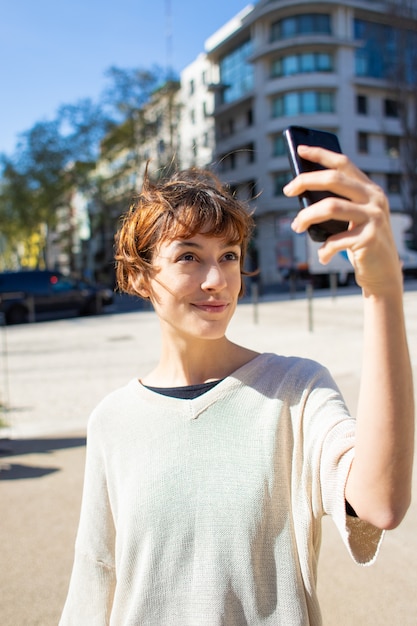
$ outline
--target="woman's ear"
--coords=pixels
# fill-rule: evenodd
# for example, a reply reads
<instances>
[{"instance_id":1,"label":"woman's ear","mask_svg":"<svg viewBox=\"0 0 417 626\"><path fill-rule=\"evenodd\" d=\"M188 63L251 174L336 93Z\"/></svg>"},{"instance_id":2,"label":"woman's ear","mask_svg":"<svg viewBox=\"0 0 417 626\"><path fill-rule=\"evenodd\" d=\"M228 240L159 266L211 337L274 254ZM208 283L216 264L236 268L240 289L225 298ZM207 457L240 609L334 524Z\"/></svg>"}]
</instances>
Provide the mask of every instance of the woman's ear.
<instances>
[{"instance_id":1,"label":"woman's ear","mask_svg":"<svg viewBox=\"0 0 417 626\"><path fill-rule=\"evenodd\" d=\"M143 275L139 275L131 280L131 287L134 292L139 296L145 299L150 299L151 295L151 291L148 279Z\"/></svg>"}]
</instances>

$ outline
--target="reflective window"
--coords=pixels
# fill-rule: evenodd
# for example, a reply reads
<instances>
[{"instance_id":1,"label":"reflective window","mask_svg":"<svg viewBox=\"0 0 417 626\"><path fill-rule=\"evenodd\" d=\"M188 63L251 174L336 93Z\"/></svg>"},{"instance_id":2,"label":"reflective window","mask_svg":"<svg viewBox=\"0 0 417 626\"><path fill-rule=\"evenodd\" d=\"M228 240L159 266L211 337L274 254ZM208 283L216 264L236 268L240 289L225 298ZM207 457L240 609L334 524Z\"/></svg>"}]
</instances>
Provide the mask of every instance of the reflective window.
<instances>
[{"instance_id":1,"label":"reflective window","mask_svg":"<svg viewBox=\"0 0 417 626\"><path fill-rule=\"evenodd\" d=\"M334 93L325 91L302 91L298 92L290 92L282 95L272 100L272 117L291 116L309 113L330 113L334 112Z\"/></svg>"},{"instance_id":2,"label":"reflective window","mask_svg":"<svg viewBox=\"0 0 417 626\"><path fill-rule=\"evenodd\" d=\"M367 114L368 106L368 101L366 96L364 95L359 95L361 94L357 95L356 104L356 109L358 114L362 114L366 115Z\"/></svg>"},{"instance_id":3,"label":"reflective window","mask_svg":"<svg viewBox=\"0 0 417 626\"><path fill-rule=\"evenodd\" d=\"M389 194L400 194L401 192L401 174L395 173L388 173L386 176L386 189Z\"/></svg>"},{"instance_id":4,"label":"reflective window","mask_svg":"<svg viewBox=\"0 0 417 626\"><path fill-rule=\"evenodd\" d=\"M388 135L385 138L385 146L386 154L391 158L395 159L399 158L400 152L400 136Z\"/></svg>"},{"instance_id":5,"label":"reflective window","mask_svg":"<svg viewBox=\"0 0 417 626\"><path fill-rule=\"evenodd\" d=\"M355 69L356 75L377 78L399 78L411 84L417 84L417 33L407 29L398 29L386 24L379 24L359 19L354 19L354 35L359 44L355 52Z\"/></svg>"},{"instance_id":6,"label":"reflective window","mask_svg":"<svg viewBox=\"0 0 417 626\"><path fill-rule=\"evenodd\" d=\"M271 67L271 76L274 77L288 76L301 73L318 72L329 72L333 70L333 59L332 55L325 53L318 53L313 52L309 53L295 54L282 57L273 61Z\"/></svg>"},{"instance_id":7,"label":"reflective window","mask_svg":"<svg viewBox=\"0 0 417 626\"><path fill-rule=\"evenodd\" d=\"M286 171L278 172L273 177L273 196L279 196L283 195L283 188L286 184L292 180L293 176L290 171Z\"/></svg>"},{"instance_id":8,"label":"reflective window","mask_svg":"<svg viewBox=\"0 0 417 626\"><path fill-rule=\"evenodd\" d=\"M286 148L284 138L281 132L277 135L272 136L272 156L277 157L286 155Z\"/></svg>"},{"instance_id":9,"label":"reflective window","mask_svg":"<svg viewBox=\"0 0 417 626\"><path fill-rule=\"evenodd\" d=\"M300 35L305 35L318 33L323 34L331 34L331 18L329 14L319 13L314 13L312 14L304 14L288 17L273 23L271 26L271 34L270 39L273 41L294 37Z\"/></svg>"},{"instance_id":10,"label":"reflective window","mask_svg":"<svg viewBox=\"0 0 417 626\"><path fill-rule=\"evenodd\" d=\"M253 47L250 39L243 44L221 59L219 64L220 70L220 81L225 87L222 93L222 102L225 103L231 102L241 97L253 89L253 67L248 61L248 57L252 54Z\"/></svg>"}]
</instances>

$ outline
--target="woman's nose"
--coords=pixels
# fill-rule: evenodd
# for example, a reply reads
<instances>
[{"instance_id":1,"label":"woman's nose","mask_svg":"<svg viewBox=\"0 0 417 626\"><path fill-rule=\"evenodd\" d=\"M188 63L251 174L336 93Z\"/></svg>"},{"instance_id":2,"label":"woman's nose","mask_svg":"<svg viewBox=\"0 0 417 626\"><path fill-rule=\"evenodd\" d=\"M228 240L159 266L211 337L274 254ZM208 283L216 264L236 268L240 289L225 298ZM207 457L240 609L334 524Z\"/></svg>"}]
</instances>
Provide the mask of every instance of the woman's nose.
<instances>
[{"instance_id":1,"label":"woman's nose","mask_svg":"<svg viewBox=\"0 0 417 626\"><path fill-rule=\"evenodd\" d=\"M224 288L226 284L225 276L222 270L218 264L211 264L207 269L204 276L201 284L201 288L205 290L218 290Z\"/></svg>"}]
</instances>

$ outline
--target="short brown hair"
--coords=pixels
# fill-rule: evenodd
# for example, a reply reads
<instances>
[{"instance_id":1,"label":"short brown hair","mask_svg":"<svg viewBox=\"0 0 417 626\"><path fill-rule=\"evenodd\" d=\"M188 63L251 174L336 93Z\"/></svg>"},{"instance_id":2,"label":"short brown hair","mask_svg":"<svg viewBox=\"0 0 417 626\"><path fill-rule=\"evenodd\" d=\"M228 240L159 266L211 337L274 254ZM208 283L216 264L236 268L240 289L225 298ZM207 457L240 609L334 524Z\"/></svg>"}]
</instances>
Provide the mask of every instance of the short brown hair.
<instances>
[{"instance_id":1,"label":"short brown hair","mask_svg":"<svg viewBox=\"0 0 417 626\"><path fill-rule=\"evenodd\" d=\"M155 182L151 181L146 170L141 193L122 219L122 224L116 236L116 250L115 255L117 284L120 290L133 295L144 295L140 292L147 287L153 270L152 262L154 253L161 242L178 238L188 239L199 233L203 232L209 236L219 236L226 239L229 244L240 245L242 251L241 262L241 274L247 274L243 268L246 251L254 226L253 218L247 206L236 198L224 184L209 170L192 168L176 173L167 179ZM243 284L239 296L243 293Z\"/></svg>"}]
</instances>

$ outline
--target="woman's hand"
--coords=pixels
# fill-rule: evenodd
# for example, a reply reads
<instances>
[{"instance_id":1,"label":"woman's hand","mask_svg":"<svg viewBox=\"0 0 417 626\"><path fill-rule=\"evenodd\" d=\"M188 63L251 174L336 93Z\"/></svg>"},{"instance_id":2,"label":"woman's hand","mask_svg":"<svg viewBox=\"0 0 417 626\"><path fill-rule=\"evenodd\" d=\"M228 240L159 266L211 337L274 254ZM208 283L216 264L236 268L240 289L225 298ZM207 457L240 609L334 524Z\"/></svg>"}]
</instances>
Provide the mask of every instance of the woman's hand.
<instances>
[{"instance_id":1,"label":"woman's hand","mask_svg":"<svg viewBox=\"0 0 417 626\"><path fill-rule=\"evenodd\" d=\"M374 183L351 162L346 156L317 147L299 146L298 152L301 157L313 162L319 163L328 169L300 174L284 188L284 193L289 197L298 195L307 190L323 190L333 192L341 197L328 197L299 212L292 225L293 229L299 233L306 231L310 225L333 219L350 222L348 230L330 237L319 249L319 261L326 265L336 253L346 250L353 265L357 282L367 295L381 295L402 287L402 275L400 262L390 223L390 213L387 199L381 188Z\"/></svg>"}]
</instances>

